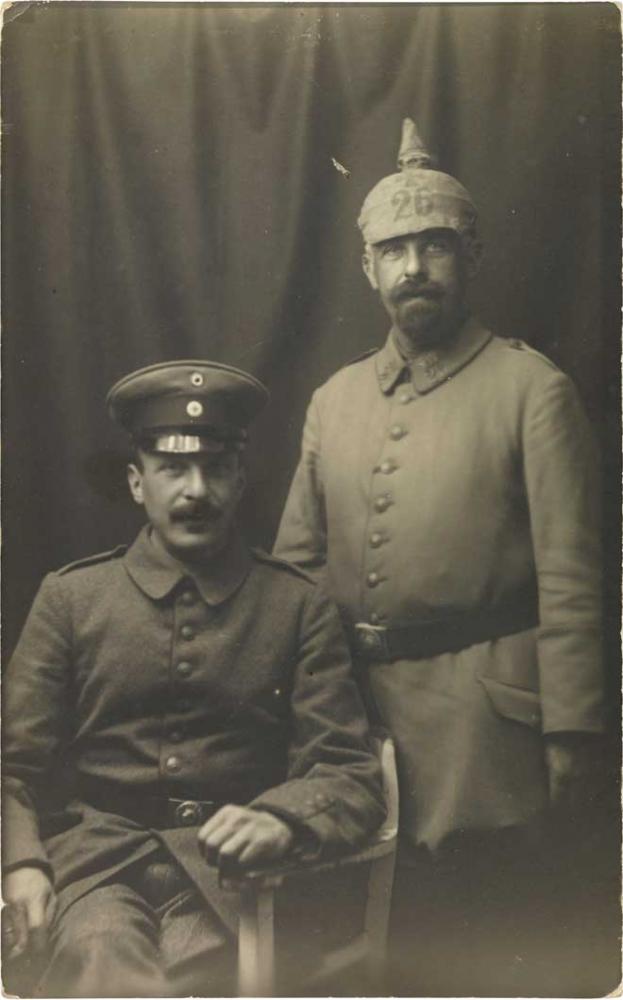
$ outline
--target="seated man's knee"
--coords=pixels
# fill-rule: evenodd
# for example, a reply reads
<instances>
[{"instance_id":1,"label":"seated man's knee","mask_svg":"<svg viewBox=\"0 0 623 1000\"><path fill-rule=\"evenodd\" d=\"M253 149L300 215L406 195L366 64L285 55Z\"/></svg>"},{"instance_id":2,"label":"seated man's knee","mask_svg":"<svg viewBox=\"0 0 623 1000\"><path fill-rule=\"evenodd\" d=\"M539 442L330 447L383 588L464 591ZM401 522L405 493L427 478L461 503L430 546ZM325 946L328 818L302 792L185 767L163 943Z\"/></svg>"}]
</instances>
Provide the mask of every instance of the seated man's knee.
<instances>
[{"instance_id":1,"label":"seated man's knee","mask_svg":"<svg viewBox=\"0 0 623 1000\"><path fill-rule=\"evenodd\" d=\"M164 983L158 946L158 920L143 900L125 886L105 886L97 889L70 906L54 924L50 937L50 961L39 995L56 996L146 996L163 995Z\"/></svg>"},{"instance_id":2,"label":"seated man's knee","mask_svg":"<svg viewBox=\"0 0 623 1000\"><path fill-rule=\"evenodd\" d=\"M140 895L124 884L113 883L97 887L74 902L65 910L60 912L52 928L52 941L66 947L77 941L82 949L92 943L96 945L99 938L105 938L110 942L118 937L121 947L136 935L157 940L158 921L151 908Z\"/></svg>"}]
</instances>

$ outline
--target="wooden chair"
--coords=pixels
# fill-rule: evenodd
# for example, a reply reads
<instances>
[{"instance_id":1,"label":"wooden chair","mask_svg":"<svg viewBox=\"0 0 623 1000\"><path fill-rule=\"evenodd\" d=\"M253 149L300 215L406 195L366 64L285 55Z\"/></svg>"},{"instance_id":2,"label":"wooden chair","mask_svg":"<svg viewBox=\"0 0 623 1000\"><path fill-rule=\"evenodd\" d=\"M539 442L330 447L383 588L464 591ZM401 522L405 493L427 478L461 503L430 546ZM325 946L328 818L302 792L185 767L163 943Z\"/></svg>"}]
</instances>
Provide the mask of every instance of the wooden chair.
<instances>
[{"instance_id":1,"label":"wooden chair","mask_svg":"<svg viewBox=\"0 0 623 1000\"><path fill-rule=\"evenodd\" d=\"M325 862L306 862L302 859L259 870L221 874L221 885L224 889L239 892L241 901L238 950L238 996L275 996L274 904L276 892L286 879L294 879L311 873L330 877L332 871L369 863L369 873L363 930L355 939L323 956L312 979L306 981L306 986L312 986L355 966L362 968L362 980L371 991L369 995L382 995L390 905L394 872L398 824L398 788L393 740L387 734L372 737L381 763L387 815L383 824L370 841L355 853Z\"/></svg>"}]
</instances>

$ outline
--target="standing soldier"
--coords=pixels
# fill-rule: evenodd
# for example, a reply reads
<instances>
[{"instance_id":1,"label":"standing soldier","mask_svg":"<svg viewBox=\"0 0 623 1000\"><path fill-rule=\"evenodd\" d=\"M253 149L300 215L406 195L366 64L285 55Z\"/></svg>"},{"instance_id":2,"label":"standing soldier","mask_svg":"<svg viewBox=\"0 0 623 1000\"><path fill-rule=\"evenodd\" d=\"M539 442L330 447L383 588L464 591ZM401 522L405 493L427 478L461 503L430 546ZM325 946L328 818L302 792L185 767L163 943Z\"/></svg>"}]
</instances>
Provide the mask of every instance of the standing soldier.
<instances>
[{"instance_id":1,"label":"standing soldier","mask_svg":"<svg viewBox=\"0 0 623 1000\"><path fill-rule=\"evenodd\" d=\"M392 732L398 749L404 870L397 884L395 934L406 990L443 993L518 992L526 953L518 931L531 923L544 934L527 889L536 878L542 820L583 800L603 728L600 643L600 562L594 446L574 385L549 360L520 341L496 337L468 312L467 289L482 257L472 199L460 182L436 169L412 122L406 119L396 173L381 180L366 197L358 222L365 244L362 268L388 312L392 326L384 345L344 367L314 394L307 414L301 455L278 534L275 552L307 569L326 567L330 591L341 609L375 709ZM492 957L501 954L498 980ZM411 978L409 958L418 963Z\"/></svg>"}]
</instances>

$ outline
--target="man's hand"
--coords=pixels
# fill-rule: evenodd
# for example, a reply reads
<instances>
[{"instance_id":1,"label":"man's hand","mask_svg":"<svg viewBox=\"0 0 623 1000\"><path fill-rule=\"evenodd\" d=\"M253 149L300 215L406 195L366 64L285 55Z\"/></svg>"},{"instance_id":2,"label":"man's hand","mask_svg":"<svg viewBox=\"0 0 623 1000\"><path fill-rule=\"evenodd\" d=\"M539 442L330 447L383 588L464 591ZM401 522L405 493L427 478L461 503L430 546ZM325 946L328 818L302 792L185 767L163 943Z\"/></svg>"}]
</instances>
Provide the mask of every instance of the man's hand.
<instances>
[{"instance_id":1,"label":"man's hand","mask_svg":"<svg viewBox=\"0 0 623 1000\"><path fill-rule=\"evenodd\" d=\"M47 932L53 917L56 905L56 898L52 884L46 873L39 867L23 866L7 874L3 881L3 893L6 906L3 916L3 932L10 959L23 953L27 947L35 951L43 950L47 941Z\"/></svg>"},{"instance_id":2,"label":"man's hand","mask_svg":"<svg viewBox=\"0 0 623 1000\"><path fill-rule=\"evenodd\" d=\"M199 845L209 864L216 865L224 861L235 861L244 865L274 861L283 857L292 845L294 838L294 833L289 825L270 813L236 805L226 805L207 821L198 832Z\"/></svg>"},{"instance_id":3,"label":"man's hand","mask_svg":"<svg viewBox=\"0 0 623 1000\"><path fill-rule=\"evenodd\" d=\"M591 734L573 733L556 733L546 737L545 752L549 778L550 805L556 808L574 809L588 803L600 791L602 767L600 767L601 751L600 739Z\"/></svg>"}]
</instances>

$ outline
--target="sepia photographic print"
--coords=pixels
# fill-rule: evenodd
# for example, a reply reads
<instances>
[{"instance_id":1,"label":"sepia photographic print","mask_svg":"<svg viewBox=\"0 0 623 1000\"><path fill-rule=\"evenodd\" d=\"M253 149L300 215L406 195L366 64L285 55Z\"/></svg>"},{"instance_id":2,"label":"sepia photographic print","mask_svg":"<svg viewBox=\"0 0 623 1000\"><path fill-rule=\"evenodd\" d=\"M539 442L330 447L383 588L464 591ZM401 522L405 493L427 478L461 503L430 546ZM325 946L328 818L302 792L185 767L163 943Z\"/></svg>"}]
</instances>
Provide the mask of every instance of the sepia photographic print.
<instances>
[{"instance_id":1,"label":"sepia photographic print","mask_svg":"<svg viewBox=\"0 0 623 1000\"><path fill-rule=\"evenodd\" d=\"M2 972L4 995L27 997L229 996L593 997L619 993L620 962L620 287L621 11L616 3L221 3L33 0L2 8L2 311L3 433Z\"/></svg>"}]
</instances>

